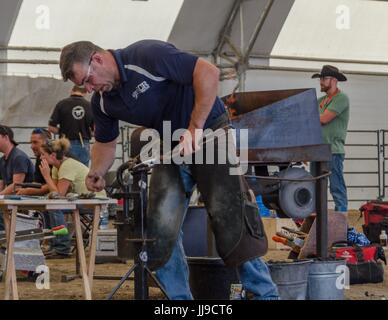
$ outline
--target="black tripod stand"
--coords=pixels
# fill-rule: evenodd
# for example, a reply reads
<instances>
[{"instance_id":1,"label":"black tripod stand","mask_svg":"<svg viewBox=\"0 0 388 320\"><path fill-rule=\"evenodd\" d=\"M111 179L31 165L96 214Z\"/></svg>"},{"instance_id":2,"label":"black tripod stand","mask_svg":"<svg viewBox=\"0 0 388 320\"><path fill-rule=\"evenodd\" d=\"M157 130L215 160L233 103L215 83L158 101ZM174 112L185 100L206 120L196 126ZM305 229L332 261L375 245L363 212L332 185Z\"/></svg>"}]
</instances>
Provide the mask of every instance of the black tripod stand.
<instances>
[{"instance_id":1,"label":"black tripod stand","mask_svg":"<svg viewBox=\"0 0 388 320\"><path fill-rule=\"evenodd\" d=\"M112 299L114 295L129 277L134 271L135 299L140 300L145 300L149 298L148 279L149 275L168 299L168 296L161 284L155 276L147 266L148 257L147 248L148 243L154 242L156 240L146 238L146 217L147 199L148 181L147 177L152 167L152 163L145 163L127 162L120 166L117 171L117 181L121 188L122 192L114 195L115 198L124 198L123 208L125 219L133 223L134 231L134 237L127 240L132 242L135 250L134 264L122 278L116 286L108 296L107 299ZM126 169L131 173L133 177L132 191L128 183L124 182L123 174ZM130 200L133 200L133 209L131 209Z\"/></svg>"}]
</instances>

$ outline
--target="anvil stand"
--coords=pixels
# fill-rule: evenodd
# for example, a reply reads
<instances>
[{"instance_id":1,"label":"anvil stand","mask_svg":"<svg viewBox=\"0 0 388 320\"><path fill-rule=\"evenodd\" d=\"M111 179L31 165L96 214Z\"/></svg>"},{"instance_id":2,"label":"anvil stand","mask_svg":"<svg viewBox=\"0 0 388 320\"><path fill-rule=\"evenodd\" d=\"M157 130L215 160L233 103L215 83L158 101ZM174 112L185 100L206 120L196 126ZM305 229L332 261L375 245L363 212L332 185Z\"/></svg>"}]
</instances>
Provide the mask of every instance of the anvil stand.
<instances>
[{"instance_id":1,"label":"anvil stand","mask_svg":"<svg viewBox=\"0 0 388 320\"><path fill-rule=\"evenodd\" d=\"M307 161L316 163L316 167L314 175L315 177L322 176L328 173L328 164L331 160L331 152L330 145L326 144L321 144L317 145L312 145L277 148L250 148L248 151L248 164L255 165L261 164L268 165L276 165L294 162L303 162ZM316 232L317 236L316 247L317 256L323 259L328 259L328 220L327 197L327 191L328 177L323 177L315 183L316 201ZM242 153L240 149L238 153Z\"/></svg>"},{"instance_id":2,"label":"anvil stand","mask_svg":"<svg viewBox=\"0 0 388 320\"><path fill-rule=\"evenodd\" d=\"M127 240L132 242L135 250L134 260L134 264L121 279L116 286L107 297L108 300L112 299L115 294L130 276L134 271L134 291L136 300L146 300L149 298L148 275L153 280L163 293L168 300L168 295L157 278L147 266L148 258L147 248L148 244L156 240L146 238L146 220L148 180L147 178L152 166L145 164L140 164L136 165L125 163L117 169L117 180L123 192L114 194L113 198L124 198L123 207L125 219L133 221L134 229L134 237ZM132 191L128 183L125 183L122 174L127 168L133 177ZM133 200L133 209L130 211L130 200ZM133 217L129 216L133 213Z\"/></svg>"}]
</instances>

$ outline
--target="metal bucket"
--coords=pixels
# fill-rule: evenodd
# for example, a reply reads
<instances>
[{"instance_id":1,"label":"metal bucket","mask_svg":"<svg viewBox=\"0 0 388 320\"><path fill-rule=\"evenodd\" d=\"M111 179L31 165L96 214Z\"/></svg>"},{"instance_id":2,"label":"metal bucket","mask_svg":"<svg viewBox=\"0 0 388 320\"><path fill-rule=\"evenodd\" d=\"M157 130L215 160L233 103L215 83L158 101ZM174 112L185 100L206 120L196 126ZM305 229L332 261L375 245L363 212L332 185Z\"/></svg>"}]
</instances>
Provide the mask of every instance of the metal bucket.
<instances>
[{"instance_id":1,"label":"metal bucket","mask_svg":"<svg viewBox=\"0 0 388 320\"><path fill-rule=\"evenodd\" d=\"M344 300L344 283L340 281L339 277L344 276L343 274L344 268L337 268L341 266L346 266L346 260L335 260L321 261L317 260L311 264L310 269L308 280L308 291L307 298L310 300Z\"/></svg>"},{"instance_id":2,"label":"metal bucket","mask_svg":"<svg viewBox=\"0 0 388 320\"><path fill-rule=\"evenodd\" d=\"M312 260L295 260L291 262L269 262L268 266L270 270L272 279L277 285L280 297L283 300L306 300L307 293L307 289L309 270Z\"/></svg>"}]
</instances>

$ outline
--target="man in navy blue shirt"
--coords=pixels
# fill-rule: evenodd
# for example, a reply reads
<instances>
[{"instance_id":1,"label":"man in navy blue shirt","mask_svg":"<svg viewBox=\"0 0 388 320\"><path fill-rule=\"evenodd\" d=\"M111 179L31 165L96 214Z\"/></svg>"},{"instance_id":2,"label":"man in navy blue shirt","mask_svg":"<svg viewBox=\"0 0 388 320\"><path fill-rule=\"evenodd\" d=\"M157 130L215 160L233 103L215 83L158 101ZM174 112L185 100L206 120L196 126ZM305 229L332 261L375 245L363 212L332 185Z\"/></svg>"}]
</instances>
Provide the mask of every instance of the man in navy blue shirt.
<instances>
[{"instance_id":1,"label":"man in navy blue shirt","mask_svg":"<svg viewBox=\"0 0 388 320\"><path fill-rule=\"evenodd\" d=\"M11 128L4 125L0 125L0 151L3 155L0 159L0 195L8 195L14 193L15 189L15 184L20 183L33 181L34 173L34 168L32 163L26 153L16 147L17 145L14 139L14 134ZM3 217L0 211L0 230L4 230Z\"/></svg>"},{"instance_id":2,"label":"man in navy blue shirt","mask_svg":"<svg viewBox=\"0 0 388 320\"><path fill-rule=\"evenodd\" d=\"M228 131L229 123L223 103L217 96L219 71L215 66L203 59L179 50L171 44L155 40L142 40L120 50L105 50L87 41L74 42L63 48L60 59L60 68L65 81L69 79L77 85L86 87L89 92L94 91L92 99L92 109L95 121L95 143L91 152L91 168L85 183L90 191L98 191L104 188L105 182L103 177L114 162L120 120L155 130L165 139L165 123L169 124L173 133L179 129L186 129L180 136L178 148L183 157L201 151L199 146L203 130L208 128ZM257 209L252 202L242 175L230 175L231 162L221 165L217 160L213 163L158 164L153 169L150 185L150 194L147 218L148 237L157 239L149 248L149 266L153 269L171 299L192 299L188 281L188 268L183 249L180 230L193 188L197 185L208 211L215 236L218 253L227 265L237 267L243 287L257 299L278 299L278 294L267 267L260 257L267 252L267 241ZM218 143L216 147L220 150L226 146ZM203 146L206 152L211 152Z\"/></svg>"},{"instance_id":3,"label":"man in navy blue shirt","mask_svg":"<svg viewBox=\"0 0 388 320\"><path fill-rule=\"evenodd\" d=\"M34 166L26 153L16 147L17 143L15 142L12 129L4 125L0 125L0 152L4 154L0 159L0 195L6 195L14 193L16 183L32 182L34 177Z\"/></svg>"}]
</instances>

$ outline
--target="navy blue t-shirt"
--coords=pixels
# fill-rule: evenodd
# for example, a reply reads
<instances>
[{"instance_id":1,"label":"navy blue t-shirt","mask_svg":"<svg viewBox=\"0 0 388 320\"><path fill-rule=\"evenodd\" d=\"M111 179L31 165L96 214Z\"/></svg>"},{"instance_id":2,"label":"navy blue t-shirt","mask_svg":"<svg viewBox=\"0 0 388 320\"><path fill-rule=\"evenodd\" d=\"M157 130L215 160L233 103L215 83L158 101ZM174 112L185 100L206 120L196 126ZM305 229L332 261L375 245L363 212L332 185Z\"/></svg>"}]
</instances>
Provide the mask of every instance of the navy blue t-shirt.
<instances>
[{"instance_id":1,"label":"navy blue t-shirt","mask_svg":"<svg viewBox=\"0 0 388 320\"><path fill-rule=\"evenodd\" d=\"M16 174L24 173L25 177L24 182L32 182L34 177L34 168L33 164L29 158L26 153L16 147L14 147L11 151L7 159L3 156L0 160L0 180L2 180L6 187L7 186L13 183L13 175Z\"/></svg>"},{"instance_id":2,"label":"navy blue t-shirt","mask_svg":"<svg viewBox=\"0 0 388 320\"><path fill-rule=\"evenodd\" d=\"M194 104L193 73L198 57L179 50L171 44L156 40L142 40L131 45L124 49L112 51L120 72L120 87L109 92L101 94L97 92L92 96L92 108L95 121L95 139L100 142L110 142L119 136L119 120L125 121L129 123L155 129L162 135L163 121L171 121L172 132L177 129L188 128L189 123ZM206 122L204 128L211 126L216 119L225 112L225 107L221 100L217 97Z\"/></svg>"}]
</instances>

